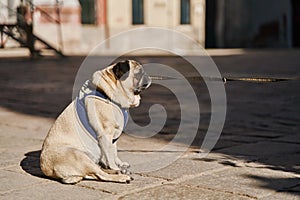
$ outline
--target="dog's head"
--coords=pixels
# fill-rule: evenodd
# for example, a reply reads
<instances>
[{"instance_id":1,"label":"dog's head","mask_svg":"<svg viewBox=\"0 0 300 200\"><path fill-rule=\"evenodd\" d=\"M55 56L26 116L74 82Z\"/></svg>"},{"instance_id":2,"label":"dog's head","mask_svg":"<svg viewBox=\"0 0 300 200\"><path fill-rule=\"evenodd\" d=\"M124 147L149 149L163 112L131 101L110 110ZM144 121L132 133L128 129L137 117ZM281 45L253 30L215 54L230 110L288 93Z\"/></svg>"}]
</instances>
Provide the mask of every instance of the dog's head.
<instances>
[{"instance_id":1,"label":"dog's head","mask_svg":"<svg viewBox=\"0 0 300 200\"><path fill-rule=\"evenodd\" d=\"M115 63L104 69L100 71L94 73L92 82L99 88L105 92L109 98L120 105L125 108L133 107L137 107L140 103L140 93L151 85L151 79L145 72L141 64L133 60L120 61L122 62Z\"/></svg>"}]
</instances>

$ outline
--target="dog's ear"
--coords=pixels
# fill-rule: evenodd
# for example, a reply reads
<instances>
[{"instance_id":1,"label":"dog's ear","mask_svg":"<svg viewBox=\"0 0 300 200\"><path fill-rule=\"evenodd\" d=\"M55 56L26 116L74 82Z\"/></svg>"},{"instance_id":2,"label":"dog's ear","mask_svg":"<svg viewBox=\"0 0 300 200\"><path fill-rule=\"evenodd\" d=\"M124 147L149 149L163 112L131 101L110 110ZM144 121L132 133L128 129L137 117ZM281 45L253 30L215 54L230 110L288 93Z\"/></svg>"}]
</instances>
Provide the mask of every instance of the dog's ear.
<instances>
[{"instance_id":1,"label":"dog's ear","mask_svg":"<svg viewBox=\"0 0 300 200\"><path fill-rule=\"evenodd\" d=\"M126 79L128 77L128 73L127 73L130 69L130 64L128 60L127 60L125 61L124 61L116 63L116 65L112 68L114 69L112 69L115 76L118 81L122 76L122 79Z\"/></svg>"}]
</instances>

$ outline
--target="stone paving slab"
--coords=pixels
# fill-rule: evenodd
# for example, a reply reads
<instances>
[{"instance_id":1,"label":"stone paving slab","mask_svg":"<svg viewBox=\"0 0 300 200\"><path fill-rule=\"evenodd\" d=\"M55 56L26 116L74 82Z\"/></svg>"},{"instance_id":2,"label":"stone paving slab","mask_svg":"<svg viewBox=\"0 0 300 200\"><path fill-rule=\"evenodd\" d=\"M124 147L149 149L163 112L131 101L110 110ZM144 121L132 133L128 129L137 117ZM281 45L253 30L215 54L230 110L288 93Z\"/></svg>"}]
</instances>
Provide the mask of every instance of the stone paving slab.
<instances>
[{"instance_id":1,"label":"stone paving slab","mask_svg":"<svg viewBox=\"0 0 300 200\"><path fill-rule=\"evenodd\" d=\"M291 134L293 135L289 135L278 138L275 138L274 141L278 141L283 142L295 144L300 144L300 142L298 134Z\"/></svg>"},{"instance_id":2,"label":"stone paving slab","mask_svg":"<svg viewBox=\"0 0 300 200\"><path fill-rule=\"evenodd\" d=\"M228 199L243 200L247 200L251 199L246 196L233 194L228 192L218 191L213 191L209 189L205 189L193 186L178 185L170 184L165 184L167 185L163 185L158 188L153 188L125 196L124 196L119 199L130 200L134 200L138 199L143 200L151 199L155 200L164 199L181 200L184 199L199 200L197 199L205 200Z\"/></svg>"},{"instance_id":3,"label":"stone paving slab","mask_svg":"<svg viewBox=\"0 0 300 200\"><path fill-rule=\"evenodd\" d=\"M163 179L171 181L179 178L183 176L197 174L202 173L206 171L216 169L224 166L216 162L205 162L201 159L197 159L197 156L194 156L194 158L191 157L187 157L176 160L175 162L168 166L164 168L157 171L146 173L144 174L151 177L156 177L163 178Z\"/></svg>"},{"instance_id":4,"label":"stone paving slab","mask_svg":"<svg viewBox=\"0 0 300 200\"><path fill-rule=\"evenodd\" d=\"M242 194L250 197L255 199L272 195L274 191L287 189L287 188L295 186L299 183L299 177L291 173L287 173L268 169L260 168L259 170L256 168L240 167L236 167L214 173L208 174L185 182L184 185L192 185L200 187L214 189L235 194Z\"/></svg>"},{"instance_id":5,"label":"stone paving slab","mask_svg":"<svg viewBox=\"0 0 300 200\"><path fill-rule=\"evenodd\" d=\"M158 178L141 176L137 174L132 174L134 175L130 175L135 179L129 184L119 184L107 182L87 181L83 181L78 184L77 185L81 187L89 188L94 190L101 191L107 193L112 194L116 196L121 196L130 193L134 193L135 190L142 190L142 188L147 188L151 187L160 186L161 185L163 180Z\"/></svg>"},{"instance_id":6,"label":"stone paving slab","mask_svg":"<svg viewBox=\"0 0 300 200\"><path fill-rule=\"evenodd\" d=\"M258 161L258 162L262 162L267 163L269 164L265 164L265 167L272 169L285 171L297 173L299 174L300 170L300 152L294 152L296 153L292 153L283 155L274 155L263 158L259 158Z\"/></svg>"},{"instance_id":7,"label":"stone paving slab","mask_svg":"<svg viewBox=\"0 0 300 200\"><path fill-rule=\"evenodd\" d=\"M70 185L65 185L58 183L46 183L34 184L30 183L30 187L26 187L16 190L11 191L8 193L1 195L0 198L7 200L12 200L21 199L23 200L42 199L52 200L59 199L69 200L80 199L92 200L97 199L109 199L113 197L113 196L104 192L99 191L83 187L76 186Z\"/></svg>"},{"instance_id":8,"label":"stone paving slab","mask_svg":"<svg viewBox=\"0 0 300 200\"><path fill-rule=\"evenodd\" d=\"M277 192L273 194L266 197L259 198L262 200L281 200L285 199L290 200L298 200L299 198L299 193L297 194L293 194L285 192Z\"/></svg>"},{"instance_id":9,"label":"stone paving slab","mask_svg":"<svg viewBox=\"0 0 300 200\"><path fill-rule=\"evenodd\" d=\"M282 137L286 135L285 133L277 131L273 131L259 130L249 130L245 131L245 129L240 130L240 132L238 131L238 127L236 130L225 130L223 136L235 136L237 140L240 136L246 143L247 139L251 140L258 139L260 140L265 139L269 139Z\"/></svg>"},{"instance_id":10,"label":"stone paving slab","mask_svg":"<svg viewBox=\"0 0 300 200\"><path fill-rule=\"evenodd\" d=\"M269 156L273 154L280 155L292 153L299 150L299 144L286 143L282 142L272 142L262 141L252 144L245 144L237 146L235 146L220 150L223 153L228 153L236 155L252 156L263 157Z\"/></svg>"}]
</instances>

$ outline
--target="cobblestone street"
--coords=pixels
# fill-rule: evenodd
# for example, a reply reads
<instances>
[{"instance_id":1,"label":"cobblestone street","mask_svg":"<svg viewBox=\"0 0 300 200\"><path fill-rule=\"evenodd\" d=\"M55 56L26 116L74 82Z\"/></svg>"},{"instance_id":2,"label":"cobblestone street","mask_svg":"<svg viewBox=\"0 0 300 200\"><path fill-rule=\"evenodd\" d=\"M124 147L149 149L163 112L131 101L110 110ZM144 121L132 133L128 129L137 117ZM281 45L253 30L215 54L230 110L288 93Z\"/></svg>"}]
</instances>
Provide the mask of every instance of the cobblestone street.
<instances>
[{"instance_id":1,"label":"cobblestone street","mask_svg":"<svg viewBox=\"0 0 300 200\"><path fill-rule=\"evenodd\" d=\"M45 57L33 60L25 56L11 57L4 57L0 50L0 57L0 159L0 199L86 199L234 199L300 199L300 193L300 50L246 50L238 54L232 53L228 50L208 51L223 76L229 80L225 85L227 100L227 111L225 124L221 136L212 152L205 158L197 157L198 152L211 115L209 94L203 81L191 79L191 82L199 100L201 115L198 134L186 153L170 165L156 171L133 173L134 180L129 184L124 184L90 181L85 180L75 185L65 185L45 177L39 167L39 156L43 141L54 120L72 100L73 86L77 71L85 58L84 56L71 56L64 58ZM153 104L162 104L168 113L166 125L160 133L151 138L143 139L136 138L124 133L119 140L120 154L121 158L129 158L133 155L143 155L147 157L149 150L157 157L167 152L155 152L153 148L164 145L174 138L178 125L180 106L175 102L171 93L154 83L142 96L142 105L132 111L133 119L143 126L149 122L148 109ZM137 56L132 58L144 63L160 63L181 71L185 70L186 61L178 57L166 56ZM261 83L242 81L230 81L239 77L271 77L281 81ZM111 57L95 57L99 65L109 61ZM197 62L201 62L201 58L191 57Z\"/></svg>"}]
</instances>

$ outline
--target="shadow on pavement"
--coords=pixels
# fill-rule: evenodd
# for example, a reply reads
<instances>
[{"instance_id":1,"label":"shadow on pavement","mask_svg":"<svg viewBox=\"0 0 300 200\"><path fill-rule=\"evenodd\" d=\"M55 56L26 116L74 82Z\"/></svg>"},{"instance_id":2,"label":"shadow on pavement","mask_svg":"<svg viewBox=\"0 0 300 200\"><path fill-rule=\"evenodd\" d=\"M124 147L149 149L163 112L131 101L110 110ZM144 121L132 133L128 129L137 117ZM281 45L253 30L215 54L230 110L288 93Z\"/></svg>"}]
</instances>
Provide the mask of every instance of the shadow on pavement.
<instances>
[{"instance_id":1,"label":"shadow on pavement","mask_svg":"<svg viewBox=\"0 0 300 200\"><path fill-rule=\"evenodd\" d=\"M274 190L278 192L287 192L294 195L300 195L299 186L300 186L299 182L299 178L275 178L256 176L251 176L246 175L245 178L252 179L253 179L260 182L260 187ZM279 187L283 185L285 186L283 187Z\"/></svg>"},{"instance_id":2,"label":"shadow on pavement","mask_svg":"<svg viewBox=\"0 0 300 200\"><path fill-rule=\"evenodd\" d=\"M33 60L22 58L12 60L10 59L1 59L0 64L0 72L1 76L0 85L1 92L0 101L1 106L15 111L38 116L55 118L65 107L71 100L73 82L77 71L83 59L82 57L75 57L77 58L53 59L48 58L37 60Z\"/></svg>"},{"instance_id":3,"label":"shadow on pavement","mask_svg":"<svg viewBox=\"0 0 300 200\"><path fill-rule=\"evenodd\" d=\"M34 176L42 178L46 178L46 177L42 172L40 168L40 155L41 151L39 150L37 151L29 152L25 154L25 158L20 162L20 165L24 171Z\"/></svg>"}]
</instances>

